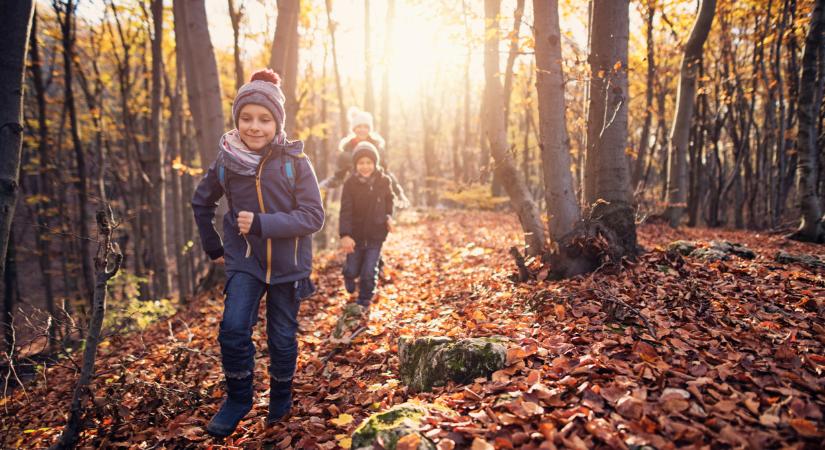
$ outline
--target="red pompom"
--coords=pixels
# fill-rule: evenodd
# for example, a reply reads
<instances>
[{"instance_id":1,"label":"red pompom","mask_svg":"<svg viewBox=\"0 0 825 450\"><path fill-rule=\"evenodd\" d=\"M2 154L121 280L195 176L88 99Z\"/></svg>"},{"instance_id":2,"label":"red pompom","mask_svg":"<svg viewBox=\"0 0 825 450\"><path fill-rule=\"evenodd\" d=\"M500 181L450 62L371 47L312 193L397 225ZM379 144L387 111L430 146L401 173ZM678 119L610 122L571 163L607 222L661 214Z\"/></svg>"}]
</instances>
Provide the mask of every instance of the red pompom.
<instances>
[{"instance_id":1,"label":"red pompom","mask_svg":"<svg viewBox=\"0 0 825 450\"><path fill-rule=\"evenodd\" d=\"M281 79L279 75L275 72L268 68L259 70L252 74L250 81L260 80L270 82L280 86Z\"/></svg>"}]
</instances>

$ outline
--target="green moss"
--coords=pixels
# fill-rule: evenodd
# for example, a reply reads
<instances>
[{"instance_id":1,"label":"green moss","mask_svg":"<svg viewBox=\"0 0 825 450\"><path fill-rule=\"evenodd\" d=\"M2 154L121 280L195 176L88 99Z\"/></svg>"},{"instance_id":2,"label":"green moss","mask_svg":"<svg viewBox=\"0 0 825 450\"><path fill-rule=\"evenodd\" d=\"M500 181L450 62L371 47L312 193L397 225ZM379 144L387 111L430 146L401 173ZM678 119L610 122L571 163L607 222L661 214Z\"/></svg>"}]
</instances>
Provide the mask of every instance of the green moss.
<instances>
[{"instance_id":1,"label":"green moss","mask_svg":"<svg viewBox=\"0 0 825 450\"><path fill-rule=\"evenodd\" d=\"M493 372L504 367L506 356L505 340L499 337L485 338L473 338L456 341L441 337L425 337L414 340L402 337L399 341L399 354L401 378L413 391L429 391L432 387L445 385L449 381L465 384L475 378L488 376Z\"/></svg>"},{"instance_id":2,"label":"green moss","mask_svg":"<svg viewBox=\"0 0 825 450\"><path fill-rule=\"evenodd\" d=\"M427 406L409 402L397 405L386 411L374 414L364 421L354 432L352 439L352 448L356 449L364 447L370 448L379 437L387 450L394 450L399 439L413 433L418 434L418 428L421 418L427 414ZM420 434L421 442L419 449L435 449L433 443Z\"/></svg>"}]
</instances>

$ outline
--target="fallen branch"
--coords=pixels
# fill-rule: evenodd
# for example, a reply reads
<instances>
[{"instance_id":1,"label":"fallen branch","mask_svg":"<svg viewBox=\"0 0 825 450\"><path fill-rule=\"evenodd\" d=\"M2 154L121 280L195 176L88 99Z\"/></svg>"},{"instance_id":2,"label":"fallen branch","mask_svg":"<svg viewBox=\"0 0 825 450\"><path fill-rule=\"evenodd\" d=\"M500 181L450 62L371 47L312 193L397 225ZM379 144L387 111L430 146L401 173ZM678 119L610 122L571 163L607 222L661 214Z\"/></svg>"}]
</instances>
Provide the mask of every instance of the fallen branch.
<instances>
[{"instance_id":1,"label":"fallen branch","mask_svg":"<svg viewBox=\"0 0 825 450\"><path fill-rule=\"evenodd\" d=\"M119 270L123 259L123 255L118 246L112 239L112 234L116 225L109 205L104 203L99 208L96 215L98 227L98 232L101 237L95 259L96 280L93 298L93 307L85 347L83 363L79 379L75 388L70 409L68 422L58 441L51 449L67 449L74 448L80 436L83 425L83 417L85 410L83 403L84 398L93 396L88 388L95 374L95 365L96 351L101 338L101 330L106 306L107 286L108 282Z\"/></svg>"}]
</instances>

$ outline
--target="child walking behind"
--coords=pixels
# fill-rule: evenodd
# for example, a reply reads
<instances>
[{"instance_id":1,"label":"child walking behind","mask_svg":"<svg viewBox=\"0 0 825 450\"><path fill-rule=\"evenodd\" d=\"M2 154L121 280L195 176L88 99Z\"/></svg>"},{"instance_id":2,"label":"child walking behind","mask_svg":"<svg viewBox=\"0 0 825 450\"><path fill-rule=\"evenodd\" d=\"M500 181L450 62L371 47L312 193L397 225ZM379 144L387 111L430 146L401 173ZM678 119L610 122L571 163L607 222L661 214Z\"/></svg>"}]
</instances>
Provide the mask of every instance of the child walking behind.
<instances>
[{"instance_id":1,"label":"child walking behind","mask_svg":"<svg viewBox=\"0 0 825 450\"><path fill-rule=\"evenodd\" d=\"M260 300L266 293L266 331L269 356L270 394L267 424L275 423L289 412L292 402L291 387L297 359L297 317L300 300L312 294L315 289L309 278L312 258L311 235L323 226L324 214L316 176L300 141L288 141L284 132L284 99L278 75L267 69L252 74L251 80L240 88L233 103L232 112L236 128L224 134L220 140L216 159L198 185L191 202L203 247L212 260L225 263L227 276L223 315L218 334L227 394L219 410L207 426L207 432L218 437L228 437L253 406L253 379L255 347L252 340L252 330L257 321ZM223 242L214 227L215 212L220 198L225 195L230 209L223 218Z\"/></svg>"},{"instance_id":2,"label":"child walking behind","mask_svg":"<svg viewBox=\"0 0 825 450\"><path fill-rule=\"evenodd\" d=\"M356 291L356 279L360 278L357 303L367 311L371 303L378 275L378 264L381 254L382 245L392 227L392 218L394 197L391 187L391 180L379 167L380 158L377 148L369 142L363 140L353 149L352 160L354 167L353 173L344 183L341 200L339 227L342 249L347 255L343 271L346 289L350 294Z\"/></svg>"}]
</instances>

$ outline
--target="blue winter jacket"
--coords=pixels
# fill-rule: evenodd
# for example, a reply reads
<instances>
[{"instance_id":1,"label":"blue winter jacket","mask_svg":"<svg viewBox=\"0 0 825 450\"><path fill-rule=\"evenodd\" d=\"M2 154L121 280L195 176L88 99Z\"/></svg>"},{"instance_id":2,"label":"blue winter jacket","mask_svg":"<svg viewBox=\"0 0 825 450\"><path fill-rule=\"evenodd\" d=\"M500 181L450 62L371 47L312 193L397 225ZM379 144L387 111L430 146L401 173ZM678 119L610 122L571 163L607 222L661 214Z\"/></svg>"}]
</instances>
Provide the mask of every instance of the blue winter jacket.
<instances>
[{"instance_id":1,"label":"blue winter jacket","mask_svg":"<svg viewBox=\"0 0 825 450\"><path fill-rule=\"evenodd\" d=\"M204 250L214 259L224 255L227 272L239 271L251 274L267 284L277 284L307 279L311 273L312 251L311 235L322 228L325 216L315 171L303 150L303 141L292 141L283 145L275 144L264 150L261 161L256 170L245 169L219 152L217 158L198 185L192 199L192 206ZM260 235L241 235L236 220L240 211L254 212L259 223ZM224 237L222 241L214 226L215 212L220 198L226 194L230 208L223 218ZM292 160L294 175L291 182L287 174L287 160ZM223 183L219 178L219 170L223 167Z\"/></svg>"}]
</instances>

